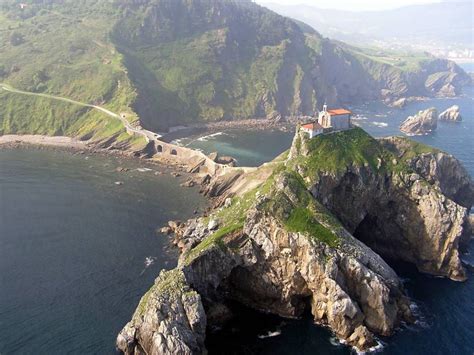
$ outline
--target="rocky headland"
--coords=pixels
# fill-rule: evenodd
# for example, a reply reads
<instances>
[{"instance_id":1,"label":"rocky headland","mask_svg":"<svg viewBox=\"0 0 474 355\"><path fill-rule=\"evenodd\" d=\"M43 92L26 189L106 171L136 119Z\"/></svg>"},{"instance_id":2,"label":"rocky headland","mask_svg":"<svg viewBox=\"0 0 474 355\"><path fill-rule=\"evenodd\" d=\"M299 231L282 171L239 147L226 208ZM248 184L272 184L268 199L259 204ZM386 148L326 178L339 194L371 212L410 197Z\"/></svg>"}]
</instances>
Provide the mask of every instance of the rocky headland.
<instances>
[{"instance_id":1,"label":"rocky headland","mask_svg":"<svg viewBox=\"0 0 474 355\"><path fill-rule=\"evenodd\" d=\"M409 300L395 271L384 261L383 257L407 261L417 266L420 271L461 281L466 278L459 256L459 247L469 236L468 212L474 202L474 187L471 179L457 160L450 155L404 138L388 138L378 141L357 127L348 131L322 135L310 140L304 134L296 133L291 150L256 170L245 172L236 170L207 181L206 194L216 197L216 207L209 215L184 222L169 223L175 234L175 242L182 250L177 269L162 272L152 287L141 300L131 320L118 335L117 346L125 354L184 354L205 353L205 335L231 299L252 308L290 318L298 317L309 311L317 324L328 326L339 339L363 352L376 344L376 337L391 335L400 323L414 321Z\"/></svg>"},{"instance_id":2,"label":"rocky headland","mask_svg":"<svg viewBox=\"0 0 474 355\"><path fill-rule=\"evenodd\" d=\"M419 111L416 115L408 117L400 126L400 130L405 133L411 135L423 135L428 134L436 130L438 121L438 113L437 109L433 107L425 110Z\"/></svg>"}]
</instances>

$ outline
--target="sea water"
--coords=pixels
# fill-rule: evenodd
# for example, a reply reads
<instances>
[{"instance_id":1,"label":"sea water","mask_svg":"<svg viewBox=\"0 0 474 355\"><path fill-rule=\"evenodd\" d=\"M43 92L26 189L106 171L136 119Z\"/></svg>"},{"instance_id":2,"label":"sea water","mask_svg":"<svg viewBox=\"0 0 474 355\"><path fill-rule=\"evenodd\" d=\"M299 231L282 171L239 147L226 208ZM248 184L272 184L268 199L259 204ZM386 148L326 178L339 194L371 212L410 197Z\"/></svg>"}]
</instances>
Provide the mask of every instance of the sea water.
<instances>
[{"instance_id":1,"label":"sea water","mask_svg":"<svg viewBox=\"0 0 474 355\"><path fill-rule=\"evenodd\" d=\"M168 248L168 240L154 230L170 219L185 219L192 216L194 210L206 205L204 199L194 189L182 188L177 180L167 175L154 175L160 168L137 162L49 151L27 150L0 151L0 354L13 354L113 353L116 334L130 318L140 298L152 284L161 269L169 269L175 265L177 255ZM393 265L403 279L408 293L418 307L419 322L413 326L403 327L391 338L380 339L383 345L382 352L390 354L472 354L474 347L474 273L468 271L469 281L460 283L424 275L405 265ZM209 353L242 354L314 354L350 353L350 349L338 343L329 330L314 325L309 316L297 321L290 321L241 309L230 328L208 339ZM441 123L434 134L412 138L450 152L462 161L470 174L474 177L474 92L471 87L462 98L438 99L411 103L403 110L391 109L377 103L350 108L361 116L354 121L376 137L399 134L398 127L401 121L419 110L434 106L441 110L455 104L459 105L464 119L461 123ZM212 137L193 137L191 146L236 157L241 165L256 166L275 157L290 146L294 132L232 130ZM471 254L462 257L474 264L474 247L470 245ZM116 172L117 166L127 166L131 171L120 173Z\"/></svg>"},{"instance_id":2,"label":"sea water","mask_svg":"<svg viewBox=\"0 0 474 355\"><path fill-rule=\"evenodd\" d=\"M171 219L185 219L193 216L193 211L207 205L203 197L194 189L179 187L180 181L168 174L158 175L163 169L158 166L114 158L82 155L44 150L23 149L19 150L0 150L0 354L101 354L114 353L115 338L120 330L131 317L140 299L153 283L160 270L174 268L178 255L168 248L170 241L164 236L155 230ZM125 172L116 172L117 167L131 169Z\"/></svg>"}]
</instances>

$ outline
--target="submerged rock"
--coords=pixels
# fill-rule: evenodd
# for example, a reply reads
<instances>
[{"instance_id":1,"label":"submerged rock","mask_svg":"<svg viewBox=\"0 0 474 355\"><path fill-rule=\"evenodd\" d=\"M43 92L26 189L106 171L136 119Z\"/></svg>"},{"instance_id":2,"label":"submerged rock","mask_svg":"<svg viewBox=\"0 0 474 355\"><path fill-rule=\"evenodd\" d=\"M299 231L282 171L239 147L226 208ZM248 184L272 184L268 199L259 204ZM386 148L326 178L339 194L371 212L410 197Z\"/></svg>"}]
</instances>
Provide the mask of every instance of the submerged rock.
<instances>
[{"instance_id":1,"label":"submerged rock","mask_svg":"<svg viewBox=\"0 0 474 355\"><path fill-rule=\"evenodd\" d=\"M438 112L436 108L430 108L419 112L413 116L409 116L400 126L400 130L406 134L417 135L422 135L427 134L432 132L437 129Z\"/></svg>"},{"instance_id":2,"label":"submerged rock","mask_svg":"<svg viewBox=\"0 0 474 355\"><path fill-rule=\"evenodd\" d=\"M458 105L454 105L449 108L441 113L439 116L439 120L447 121L456 122L462 121L462 117L460 113L460 109Z\"/></svg>"}]
</instances>

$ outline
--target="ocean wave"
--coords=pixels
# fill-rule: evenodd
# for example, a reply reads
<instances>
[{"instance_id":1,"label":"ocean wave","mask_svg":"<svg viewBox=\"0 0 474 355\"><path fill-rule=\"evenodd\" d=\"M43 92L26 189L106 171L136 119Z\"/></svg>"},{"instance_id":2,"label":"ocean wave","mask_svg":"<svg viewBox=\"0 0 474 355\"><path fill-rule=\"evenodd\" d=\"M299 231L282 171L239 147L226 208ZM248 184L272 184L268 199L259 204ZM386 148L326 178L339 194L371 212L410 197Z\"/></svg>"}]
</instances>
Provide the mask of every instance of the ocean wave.
<instances>
[{"instance_id":1,"label":"ocean wave","mask_svg":"<svg viewBox=\"0 0 474 355\"><path fill-rule=\"evenodd\" d=\"M259 340L260 339L263 339L277 336L281 335L281 330L278 329L278 330L271 332L273 331L268 331L267 333L262 335L258 335Z\"/></svg>"},{"instance_id":2,"label":"ocean wave","mask_svg":"<svg viewBox=\"0 0 474 355\"><path fill-rule=\"evenodd\" d=\"M379 340L376 340L377 343L378 344L370 348L366 351L359 351L355 349L357 354L358 354L377 353L382 351L384 349L385 345L384 343Z\"/></svg>"},{"instance_id":3,"label":"ocean wave","mask_svg":"<svg viewBox=\"0 0 474 355\"><path fill-rule=\"evenodd\" d=\"M359 120L368 120L368 117L361 115L357 115L351 118L352 122L354 120L358 121Z\"/></svg>"},{"instance_id":4,"label":"ocean wave","mask_svg":"<svg viewBox=\"0 0 474 355\"><path fill-rule=\"evenodd\" d=\"M208 140L218 136L224 135L228 135L227 133L221 132L217 132L212 134L211 134L201 137L200 137L195 140L200 141L208 141Z\"/></svg>"},{"instance_id":5,"label":"ocean wave","mask_svg":"<svg viewBox=\"0 0 474 355\"><path fill-rule=\"evenodd\" d=\"M335 335L331 336L329 340L331 344L332 345L336 347L341 347L345 345L345 342L343 342L335 336L333 336Z\"/></svg>"},{"instance_id":6,"label":"ocean wave","mask_svg":"<svg viewBox=\"0 0 474 355\"><path fill-rule=\"evenodd\" d=\"M175 145L182 146L184 145L182 143L184 139L182 138L180 139L176 139L171 141L170 143Z\"/></svg>"},{"instance_id":7,"label":"ocean wave","mask_svg":"<svg viewBox=\"0 0 474 355\"><path fill-rule=\"evenodd\" d=\"M372 122L371 124L378 127L383 128L388 126L388 124L384 122L380 122L374 121L376 122Z\"/></svg>"}]
</instances>

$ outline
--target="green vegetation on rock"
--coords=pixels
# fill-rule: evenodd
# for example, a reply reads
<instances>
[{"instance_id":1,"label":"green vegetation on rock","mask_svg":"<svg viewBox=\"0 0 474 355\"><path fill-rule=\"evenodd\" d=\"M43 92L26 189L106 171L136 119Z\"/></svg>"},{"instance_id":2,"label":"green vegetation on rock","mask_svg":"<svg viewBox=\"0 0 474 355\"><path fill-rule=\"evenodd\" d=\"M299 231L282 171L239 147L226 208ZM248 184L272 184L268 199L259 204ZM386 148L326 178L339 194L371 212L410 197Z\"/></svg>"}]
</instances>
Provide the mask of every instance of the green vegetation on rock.
<instances>
[{"instance_id":1,"label":"green vegetation on rock","mask_svg":"<svg viewBox=\"0 0 474 355\"><path fill-rule=\"evenodd\" d=\"M173 269L168 271L162 271L159 276L155 281L155 283L145 294L141 299L134 315L134 318L143 316L148 304L150 297L178 297L182 294L189 292L198 294L190 288L186 283L185 276L182 270L178 269Z\"/></svg>"},{"instance_id":2,"label":"green vegetation on rock","mask_svg":"<svg viewBox=\"0 0 474 355\"><path fill-rule=\"evenodd\" d=\"M89 104L99 104L115 112L126 112L132 122L138 119L145 128L161 132L171 126L193 122L313 114L323 101L358 101L381 96L379 88L385 88L394 96L406 94L412 87L419 91L418 83L434 77L437 85L452 77L455 85L462 82L462 71L454 65L438 60L434 66L427 65L435 59L404 56L401 61L398 54L352 47L325 39L309 27L278 15L248 0L160 0L124 1L89 0L85 3L71 0L26 1L26 8L21 9L17 0L5 0L0 5L0 81L22 90L66 97ZM77 137L98 138L111 132L102 124L109 119L96 115L90 116L88 110L67 107L55 101L32 102L35 98L23 101L1 94L0 99L0 134L17 133L66 134ZM415 95L435 94L428 90Z\"/></svg>"},{"instance_id":3,"label":"green vegetation on rock","mask_svg":"<svg viewBox=\"0 0 474 355\"><path fill-rule=\"evenodd\" d=\"M290 162L291 166L296 169L301 169L307 177L311 180L317 179L321 173L340 173L346 171L349 167L362 168L367 168L377 173L411 173L412 169L409 167L408 162L411 158L424 153L432 153L437 151L436 149L414 141L404 138L395 138L405 142L406 148L403 152L394 149L390 149L390 144L381 142L371 136L362 129L357 127L350 130L321 135L311 139L305 138L303 143L308 152L307 154L301 154ZM301 151L300 147L297 152Z\"/></svg>"}]
</instances>

